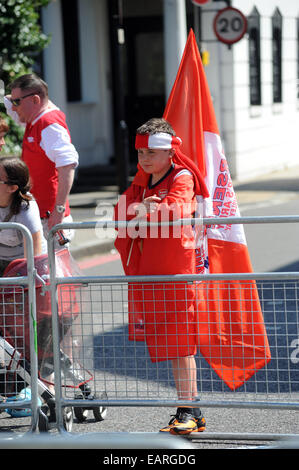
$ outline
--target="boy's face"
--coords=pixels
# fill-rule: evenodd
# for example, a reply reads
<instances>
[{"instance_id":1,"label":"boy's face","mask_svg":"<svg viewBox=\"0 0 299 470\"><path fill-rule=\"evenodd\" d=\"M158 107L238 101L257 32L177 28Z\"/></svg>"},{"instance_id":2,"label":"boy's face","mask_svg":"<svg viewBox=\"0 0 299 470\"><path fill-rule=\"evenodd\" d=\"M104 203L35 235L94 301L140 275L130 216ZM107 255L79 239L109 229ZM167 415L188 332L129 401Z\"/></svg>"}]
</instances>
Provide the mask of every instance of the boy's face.
<instances>
[{"instance_id":1,"label":"boy's face","mask_svg":"<svg viewBox=\"0 0 299 470\"><path fill-rule=\"evenodd\" d=\"M138 161L143 170L147 173L156 176L163 176L167 172L170 167L172 162L171 159L174 152L174 149L166 150L161 149L157 149L139 148L138 151Z\"/></svg>"}]
</instances>

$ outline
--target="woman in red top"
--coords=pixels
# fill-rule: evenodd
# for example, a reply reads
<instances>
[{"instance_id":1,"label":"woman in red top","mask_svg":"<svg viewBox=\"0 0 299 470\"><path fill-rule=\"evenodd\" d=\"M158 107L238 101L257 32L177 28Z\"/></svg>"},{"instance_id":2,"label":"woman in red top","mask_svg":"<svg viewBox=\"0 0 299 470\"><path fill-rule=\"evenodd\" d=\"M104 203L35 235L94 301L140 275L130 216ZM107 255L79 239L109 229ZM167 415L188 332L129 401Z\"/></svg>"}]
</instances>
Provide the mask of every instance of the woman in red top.
<instances>
[{"instance_id":1,"label":"woman in red top","mask_svg":"<svg viewBox=\"0 0 299 470\"><path fill-rule=\"evenodd\" d=\"M182 218L192 218L196 210L196 196L208 197L208 193L202 177L193 163L178 150L181 142L168 122L159 118L153 118L137 130L135 146L138 152L138 171L130 187L121 197L115 209L115 220L132 220L132 226L119 230L115 245L120 253L124 270L127 275L160 275L191 274L195 273L195 250L194 233L191 226L177 226L169 227L169 221ZM129 336L131 340L146 340L152 362L171 360L173 372L179 399L191 401L197 398L196 364L194 356L197 350L197 328L194 286L184 282L133 283L129 284ZM160 430L176 434L187 434L205 430L205 421L199 409L200 408L178 408L176 414L167 427ZM135 223L143 220L153 222L166 222L166 225L158 227L136 227Z\"/></svg>"}]
</instances>

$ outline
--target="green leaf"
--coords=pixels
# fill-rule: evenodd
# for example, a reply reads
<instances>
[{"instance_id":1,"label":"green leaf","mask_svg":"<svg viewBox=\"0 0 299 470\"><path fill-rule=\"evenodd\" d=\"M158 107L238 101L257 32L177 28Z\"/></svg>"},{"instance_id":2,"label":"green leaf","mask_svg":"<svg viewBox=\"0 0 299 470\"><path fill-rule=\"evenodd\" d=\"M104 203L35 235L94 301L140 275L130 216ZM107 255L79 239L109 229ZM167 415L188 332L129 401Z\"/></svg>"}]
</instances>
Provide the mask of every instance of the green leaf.
<instances>
[{"instance_id":1,"label":"green leaf","mask_svg":"<svg viewBox=\"0 0 299 470\"><path fill-rule=\"evenodd\" d=\"M21 75L32 72L36 58L42 51L50 43L51 37L44 34L41 30L39 22L40 16L40 9L48 5L53 0L0 0L0 79L4 82L6 89L10 82ZM5 139L7 143L0 154L20 155L21 151L23 131L21 127L14 124L12 120L6 116L4 105L0 103L0 116L5 117L11 129Z\"/></svg>"}]
</instances>

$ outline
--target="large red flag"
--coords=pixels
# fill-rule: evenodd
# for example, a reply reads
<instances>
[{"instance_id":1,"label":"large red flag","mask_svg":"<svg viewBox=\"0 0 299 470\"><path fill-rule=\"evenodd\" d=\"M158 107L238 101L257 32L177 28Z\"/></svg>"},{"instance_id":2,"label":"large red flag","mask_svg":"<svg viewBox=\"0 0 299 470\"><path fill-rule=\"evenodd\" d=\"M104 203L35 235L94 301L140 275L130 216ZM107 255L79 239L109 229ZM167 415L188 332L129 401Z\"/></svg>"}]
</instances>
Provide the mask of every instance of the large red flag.
<instances>
[{"instance_id":1,"label":"large red flag","mask_svg":"<svg viewBox=\"0 0 299 470\"><path fill-rule=\"evenodd\" d=\"M216 372L232 390L241 385L270 360L271 356L255 281L231 281L217 281L199 284L198 292L203 301L198 303L199 337L200 351ZM216 217L239 216L239 211L226 159L222 146L210 92L193 30L189 34L177 76L166 106L164 116L172 125L177 134L183 140L181 151L195 162L204 176L210 197L203 201L203 217ZM243 226L238 224L226 224L224 219L223 224L206 227L205 245L198 246L199 272L214 273L251 273L252 269L244 232Z\"/></svg>"}]
</instances>

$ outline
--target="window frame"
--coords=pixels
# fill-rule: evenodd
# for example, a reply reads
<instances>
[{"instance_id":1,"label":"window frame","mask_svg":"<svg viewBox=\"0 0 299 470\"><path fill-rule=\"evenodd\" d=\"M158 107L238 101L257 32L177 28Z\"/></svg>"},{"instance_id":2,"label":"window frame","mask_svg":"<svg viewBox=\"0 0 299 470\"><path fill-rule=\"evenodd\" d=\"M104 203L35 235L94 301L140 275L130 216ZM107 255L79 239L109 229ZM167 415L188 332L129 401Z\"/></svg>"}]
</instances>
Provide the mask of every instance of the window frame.
<instances>
[{"instance_id":1,"label":"window frame","mask_svg":"<svg viewBox=\"0 0 299 470\"><path fill-rule=\"evenodd\" d=\"M274 104L278 103L282 103L283 99L282 90L282 19L282 15L277 7L272 17L272 85L272 98Z\"/></svg>"},{"instance_id":2,"label":"window frame","mask_svg":"<svg viewBox=\"0 0 299 470\"><path fill-rule=\"evenodd\" d=\"M65 64L66 84L66 93L68 102L78 102L82 101L82 88L81 71L80 48L79 19L79 9L78 0L61 0L61 11L63 30Z\"/></svg>"},{"instance_id":3,"label":"window frame","mask_svg":"<svg viewBox=\"0 0 299 470\"><path fill-rule=\"evenodd\" d=\"M255 6L251 13L247 18L248 24L248 43L249 65L249 83L250 105L253 106L262 106L262 96L261 73L261 57L260 24L260 14Z\"/></svg>"}]
</instances>

